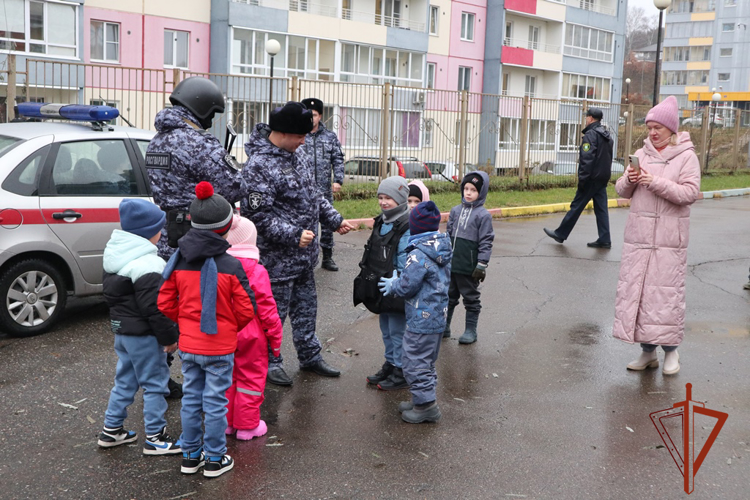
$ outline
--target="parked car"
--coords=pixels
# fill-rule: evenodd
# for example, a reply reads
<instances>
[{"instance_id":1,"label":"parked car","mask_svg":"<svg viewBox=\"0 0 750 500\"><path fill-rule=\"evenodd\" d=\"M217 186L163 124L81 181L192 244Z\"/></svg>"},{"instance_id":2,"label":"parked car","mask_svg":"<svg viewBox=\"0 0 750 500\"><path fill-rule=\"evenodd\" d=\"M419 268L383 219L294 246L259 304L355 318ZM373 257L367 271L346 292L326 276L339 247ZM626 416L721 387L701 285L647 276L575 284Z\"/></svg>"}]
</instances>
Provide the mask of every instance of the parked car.
<instances>
[{"instance_id":1,"label":"parked car","mask_svg":"<svg viewBox=\"0 0 750 500\"><path fill-rule=\"evenodd\" d=\"M431 179L438 181L443 181L460 182L459 175L459 165L453 162L447 161L434 161L430 162L425 162L432 174ZM477 170L477 166L472 164L465 164L464 174Z\"/></svg>"},{"instance_id":2,"label":"parked car","mask_svg":"<svg viewBox=\"0 0 750 500\"><path fill-rule=\"evenodd\" d=\"M69 295L82 296L102 293L102 252L113 230L120 227L118 207L123 198L139 197L151 199L151 191L144 163L145 151L154 133L146 130L85 123L42 123L0 123L0 330L15 336L29 336L45 332L61 317Z\"/></svg>"},{"instance_id":3,"label":"parked car","mask_svg":"<svg viewBox=\"0 0 750 500\"><path fill-rule=\"evenodd\" d=\"M539 174L545 174L558 176L561 175L577 175L579 163L575 161L546 161L534 169L532 173ZM625 166L620 161L613 161L612 166L612 176L624 174Z\"/></svg>"},{"instance_id":4,"label":"parked car","mask_svg":"<svg viewBox=\"0 0 750 500\"><path fill-rule=\"evenodd\" d=\"M393 176L398 175L410 179L428 179L432 178L432 173L425 163L414 157L398 157L394 156L387 159L387 168L388 176ZM374 156L356 156L346 161L344 165L345 175L351 179L356 179L356 177L363 177L367 180L377 180L380 170L380 157Z\"/></svg>"},{"instance_id":5,"label":"parked car","mask_svg":"<svg viewBox=\"0 0 750 500\"><path fill-rule=\"evenodd\" d=\"M700 113L693 116L686 118L681 122L683 126L697 127L701 127L703 124L703 115L704 114ZM710 120L712 121L715 126L723 127L725 121L723 116L719 114L715 114Z\"/></svg>"}]
</instances>

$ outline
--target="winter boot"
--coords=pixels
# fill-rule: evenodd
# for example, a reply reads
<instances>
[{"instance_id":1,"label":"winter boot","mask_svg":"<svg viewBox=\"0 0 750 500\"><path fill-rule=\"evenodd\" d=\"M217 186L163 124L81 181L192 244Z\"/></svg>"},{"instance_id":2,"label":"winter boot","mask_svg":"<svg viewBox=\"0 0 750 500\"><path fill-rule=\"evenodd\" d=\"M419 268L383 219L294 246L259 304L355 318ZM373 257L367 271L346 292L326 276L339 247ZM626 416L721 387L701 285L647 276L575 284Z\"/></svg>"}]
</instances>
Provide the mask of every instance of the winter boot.
<instances>
[{"instance_id":1,"label":"winter boot","mask_svg":"<svg viewBox=\"0 0 750 500\"><path fill-rule=\"evenodd\" d=\"M450 326L454 312L455 306L451 307L450 304L448 307L446 319L446 325L443 334L443 338L450 338L451 335Z\"/></svg>"},{"instance_id":2,"label":"winter boot","mask_svg":"<svg viewBox=\"0 0 750 500\"><path fill-rule=\"evenodd\" d=\"M665 357L663 369L663 375L672 375L677 373L680 371L679 356L677 350L665 352Z\"/></svg>"},{"instance_id":3,"label":"winter boot","mask_svg":"<svg viewBox=\"0 0 750 500\"><path fill-rule=\"evenodd\" d=\"M393 372L395 366L391 364L386 361L381 368L376 374L372 375L366 377L368 384L376 385L381 382L386 380Z\"/></svg>"},{"instance_id":4,"label":"winter boot","mask_svg":"<svg viewBox=\"0 0 750 500\"><path fill-rule=\"evenodd\" d=\"M322 248L323 254L321 268L331 271L338 271L339 269L332 257L332 253L333 249L331 248Z\"/></svg>"},{"instance_id":5,"label":"winter boot","mask_svg":"<svg viewBox=\"0 0 750 500\"><path fill-rule=\"evenodd\" d=\"M404 377L402 368L394 367L393 371L387 379L383 381L378 384L378 388L385 391L404 389L409 387L409 385Z\"/></svg>"},{"instance_id":6,"label":"winter boot","mask_svg":"<svg viewBox=\"0 0 750 500\"><path fill-rule=\"evenodd\" d=\"M419 423L428 422L433 423L438 421L441 417L441 413L437 404L435 401L420 405L416 405L411 409L402 412L401 416L404 421L408 423L418 424Z\"/></svg>"},{"instance_id":7,"label":"winter boot","mask_svg":"<svg viewBox=\"0 0 750 500\"><path fill-rule=\"evenodd\" d=\"M655 368L659 366L659 363L656 350L650 352L642 351L638 359L631 362L627 365L627 369L637 371L641 371L647 368Z\"/></svg>"},{"instance_id":8,"label":"winter boot","mask_svg":"<svg viewBox=\"0 0 750 500\"><path fill-rule=\"evenodd\" d=\"M471 344L477 341L477 328L479 313L478 311L467 311L466 316L465 325L466 323L465 331L459 339L459 344Z\"/></svg>"}]
</instances>

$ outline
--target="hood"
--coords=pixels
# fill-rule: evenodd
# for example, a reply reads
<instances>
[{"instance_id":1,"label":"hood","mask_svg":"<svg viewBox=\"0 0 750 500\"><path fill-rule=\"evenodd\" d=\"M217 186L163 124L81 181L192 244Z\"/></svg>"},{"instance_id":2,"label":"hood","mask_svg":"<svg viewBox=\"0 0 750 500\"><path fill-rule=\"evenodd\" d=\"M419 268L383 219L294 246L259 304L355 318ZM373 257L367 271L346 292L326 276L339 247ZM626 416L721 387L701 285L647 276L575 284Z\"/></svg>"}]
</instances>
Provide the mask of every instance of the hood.
<instances>
[{"instance_id":1,"label":"hood","mask_svg":"<svg viewBox=\"0 0 750 500\"><path fill-rule=\"evenodd\" d=\"M644 140L644 145L643 149L645 154L656 158L660 160L669 160L688 150L694 151L694 146L690 138L690 134L687 132L680 132L677 134L678 144L674 146L670 145L660 152L655 148L648 137Z\"/></svg>"},{"instance_id":2,"label":"hood","mask_svg":"<svg viewBox=\"0 0 750 500\"><path fill-rule=\"evenodd\" d=\"M586 127L582 130L582 134L584 134L591 129L609 141L612 140L612 137L609 130L603 125L602 125L600 121L596 121Z\"/></svg>"},{"instance_id":3,"label":"hood","mask_svg":"<svg viewBox=\"0 0 750 500\"><path fill-rule=\"evenodd\" d=\"M263 123L258 123L248 139L244 146L248 158L257 155L263 155L280 156L286 158L291 158L294 154L280 148L270 142L269 137L271 130L267 124Z\"/></svg>"},{"instance_id":4,"label":"hood","mask_svg":"<svg viewBox=\"0 0 750 500\"><path fill-rule=\"evenodd\" d=\"M484 205L488 191L490 180L488 175L485 171L478 170L474 172L468 172L471 174L478 174L482 177L483 183L482 188L476 201L472 203L467 203L463 198L463 189L465 184L465 180L461 181L460 188L462 196L462 204L466 207L478 207Z\"/></svg>"},{"instance_id":5,"label":"hood","mask_svg":"<svg viewBox=\"0 0 750 500\"><path fill-rule=\"evenodd\" d=\"M219 255L225 253L230 246L226 240L213 231L207 230L202 230L193 228L177 242L180 250L180 254L190 263Z\"/></svg>"},{"instance_id":6,"label":"hood","mask_svg":"<svg viewBox=\"0 0 750 500\"><path fill-rule=\"evenodd\" d=\"M103 268L105 272L112 274L120 274L126 266L142 256L152 254L157 255L157 247L148 240L140 236L118 229L113 231L112 235L105 248L103 256Z\"/></svg>"},{"instance_id":7,"label":"hood","mask_svg":"<svg viewBox=\"0 0 750 500\"><path fill-rule=\"evenodd\" d=\"M422 194L422 202L429 201L430 199L429 195L429 191L422 181L418 180L414 180L408 183L408 185L413 185L417 186L420 190Z\"/></svg>"},{"instance_id":8,"label":"hood","mask_svg":"<svg viewBox=\"0 0 750 500\"><path fill-rule=\"evenodd\" d=\"M167 132L175 129L182 128L194 128L184 120L188 120L198 126L200 123L199 119L195 116L186 108L182 106L173 106L175 107L166 108L162 110L156 115L154 124L157 131L161 133Z\"/></svg>"},{"instance_id":9,"label":"hood","mask_svg":"<svg viewBox=\"0 0 750 500\"><path fill-rule=\"evenodd\" d=\"M441 267L450 264L452 253L452 248L449 237L446 233L441 233L436 231L419 234L410 237L408 247L417 248L424 253L431 260Z\"/></svg>"}]
</instances>

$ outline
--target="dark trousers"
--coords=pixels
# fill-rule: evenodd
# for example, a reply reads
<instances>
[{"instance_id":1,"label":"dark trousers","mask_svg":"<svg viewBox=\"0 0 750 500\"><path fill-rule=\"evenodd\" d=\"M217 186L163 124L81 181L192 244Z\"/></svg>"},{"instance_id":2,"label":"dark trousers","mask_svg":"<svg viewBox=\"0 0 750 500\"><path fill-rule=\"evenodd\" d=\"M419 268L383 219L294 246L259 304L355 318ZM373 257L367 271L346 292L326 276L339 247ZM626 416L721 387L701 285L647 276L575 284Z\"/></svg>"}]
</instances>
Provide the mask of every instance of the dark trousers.
<instances>
[{"instance_id":1,"label":"dark trousers","mask_svg":"<svg viewBox=\"0 0 750 500\"><path fill-rule=\"evenodd\" d=\"M407 328L403 338L403 374L409 385L412 396L412 401L415 405L429 403L436 400L436 394L437 374L435 366L438 357L442 339L442 334L422 334L410 332Z\"/></svg>"},{"instance_id":2,"label":"dark trousers","mask_svg":"<svg viewBox=\"0 0 750 500\"><path fill-rule=\"evenodd\" d=\"M479 313L481 309L479 282L469 275L457 274L451 273L451 277L448 294L449 300L449 307L454 308L458 305L460 297L463 297L463 303L466 311Z\"/></svg>"},{"instance_id":3,"label":"dark trousers","mask_svg":"<svg viewBox=\"0 0 750 500\"><path fill-rule=\"evenodd\" d=\"M598 242L607 244L611 243L607 203L607 183L601 183L591 182L579 187L571 204L570 210L566 214L556 231L557 235L564 240L568 238L580 216L589 201L593 200L598 232Z\"/></svg>"},{"instance_id":4,"label":"dark trousers","mask_svg":"<svg viewBox=\"0 0 750 500\"><path fill-rule=\"evenodd\" d=\"M334 246L333 232L327 229L320 227L320 237L319 241L321 249L332 249ZM331 189L329 185L328 191L324 191L324 197L333 205L333 197Z\"/></svg>"}]
</instances>

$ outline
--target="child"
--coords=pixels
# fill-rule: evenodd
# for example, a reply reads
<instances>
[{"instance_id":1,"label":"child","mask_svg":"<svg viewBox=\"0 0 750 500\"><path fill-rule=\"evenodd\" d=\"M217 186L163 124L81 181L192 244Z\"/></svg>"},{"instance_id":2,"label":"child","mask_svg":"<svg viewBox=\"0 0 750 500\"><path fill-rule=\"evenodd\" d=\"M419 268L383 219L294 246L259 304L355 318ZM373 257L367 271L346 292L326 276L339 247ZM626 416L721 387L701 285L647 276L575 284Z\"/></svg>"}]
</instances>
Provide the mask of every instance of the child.
<instances>
[{"instance_id":1,"label":"child","mask_svg":"<svg viewBox=\"0 0 750 500\"><path fill-rule=\"evenodd\" d=\"M401 276L380 279L381 290L385 296L393 295L405 298L407 325L403 341L403 371L412 393L412 401L399 404L402 419L409 423L436 422L442 417L436 401L436 386L437 378L435 367L441 341L441 334L445 328L452 249L448 236L438 232L441 215L435 204L430 201L418 204L410 213L410 233L407 261Z\"/></svg>"},{"instance_id":2,"label":"child","mask_svg":"<svg viewBox=\"0 0 750 500\"><path fill-rule=\"evenodd\" d=\"M182 425L181 446L183 453L181 473L194 474L205 465L204 477L217 477L233 468L234 462L226 453L227 403L225 393L231 384L235 350L237 346L237 332L246 326L254 316L253 303L254 296L240 262L226 253L229 246L225 237L232 224L233 208L223 197L214 194L212 185L204 181L199 183L195 190L197 197L190 204L191 230L178 241L178 249L171 257L164 271L164 283L161 288L158 301L159 308L164 314L178 323L180 334L179 345L182 360L183 392L181 415ZM203 412L205 430L201 428Z\"/></svg>"},{"instance_id":3,"label":"child","mask_svg":"<svg viewBox=\"0 0 750 500\"><path fill-rule=\"evenodd\" d=\"M487 266L491 256L494 234L491 215L483 206L488 192L489 178L485 172L479 171L467 174L461 183L462 203L452 208L448 219L447 230L453 245L449 299L446 327L443 333L444 338L450 337L450 325L455 308L461 296L466 310L465 330L459 339L459 344L470 344L476 342L478 318L481 309L479 283L485 279Z\"/></svg>"},{"instance_id":4,"label":"child","mask_svg":"<svg viewBox=\"0 0 750 500\"><path fill-rule=\"evenodd\" d=\"M258 263L259 251L256 245L257 232L254 224L249 220L235 214L227 239L231 247L226 252L239 260L248 278L250 286L255 295L257 314L247 326L238 333L232 384L226 394L228 401L227 426L226 435L236 434L238 440L247 440L265 435L268 426L260 417L260 406L264 399L264 391L268 368L269 342L275 357L279 354L282 341L283 329L277 311L277 306L272 294L268 273L264 267Z\"/></svg>"},{"instance_id":5,"label":"child","mask_svg":"<svg viewBox=\"0 0 750 500\"><path fill-rule=\"evenodd\" d=\"M379 278L390 277L394 272L403 270L406 260L406 248L409 236L409 209L407 203L409 188L404 177L392 176L383 180L378 187L378 200L382 213L376 218L360 264L361 272L354 282L354 306L363 303L372 312L379 315L379 322L385 348L385 362L380 370L375 374L367 377L367 382L383 390L396 390L408 387L402 368L402 346L406 323L403 300L395 297L383 297L378 288Z\"/></svg>"},{"instance_id":6,"label":"child","mask_svg":"<svg viewBox=\"0 0 750 500\"><path fill-rule=\"evenodd\" d=\"M429 195L429 191L422 181L417 180L413 180L408 184L409 190L408 202L408 206L410 210L422 202L429 201L430 199Z\"/></svg>"},{"instance_id":7,"label":"child","mask_svg":"<svg viewBox=\"0 0 750 500\"><path fill-rule=\"evenodd\" d=\"M143 388L143 408L146 438L143 450L144 455L165 455L181 453L180 445L166 433L166 418L169 372L166 356L177 349L178 331L176 325L162 314L157 307L157 298L165 262L158 256L156 245L167 217L156 205L146 199L125 199L118 205L122 230L114 230L103 254L103 293L110 308L111 328L115 336L115 348L118 358L114 386L111 391L103 428L98 441L100 447L109 448L136 441L137 433L123 429L128 407L132 403L139 388Z\"/></svg>"}]
</instances>

